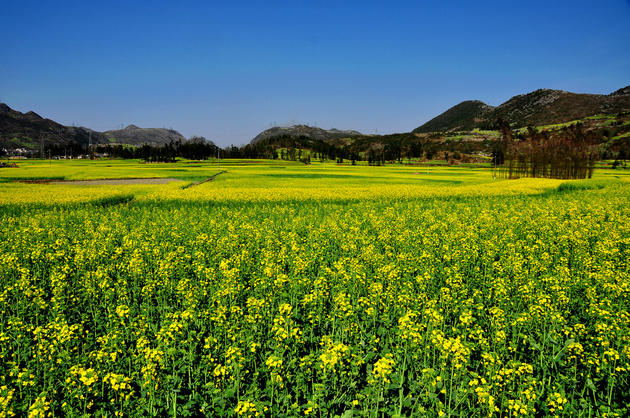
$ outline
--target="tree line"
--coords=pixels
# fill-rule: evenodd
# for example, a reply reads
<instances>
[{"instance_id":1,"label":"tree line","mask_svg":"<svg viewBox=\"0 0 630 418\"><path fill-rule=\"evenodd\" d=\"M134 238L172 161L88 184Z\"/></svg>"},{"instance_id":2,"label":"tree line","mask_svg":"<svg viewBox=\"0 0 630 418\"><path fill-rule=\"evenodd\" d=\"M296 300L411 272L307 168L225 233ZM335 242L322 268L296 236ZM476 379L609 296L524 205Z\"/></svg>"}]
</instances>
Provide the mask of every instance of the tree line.
<instances>
[{"instance_id":1,"label":"tree line","mask_svg":"<svg viewBox=\"0 0 630 418\"><path fill-rule=\"evenodd\" d=\"M523 132L514 134L508 123L500 119L498 125L501 135L501 140L496 143L492 158L498 176L509 178L529 177L567 179L578 179L591 178L594 168L594 162L600 158L599 137L594 131L585 131L581 122L552 131L538 130L530 126Z\"/></svg>"},{"instance_id":2,"label":"tree line","mask_svg":"<svg viewBox=\"0 0 630 418\"><path fill-rule=\"evenodd\" d=\"M510 178L521 177L583 178L591 175L595 160L602 157L624 161L630 154L630 137L610 139L619 133L617 127L607 127L604 131L587 130L579 123L551 131L541 131L532 127L513 132L506 121L500 120L492 127L500 133L499 139L480 135L474 140L462 140L463 135L449 135L442 133L418 135L411 133L358 136L350 139L321 140L303 136L280 135L244 145L221 148L202 137L194 137L184 141L172 141L166 144L133 146L118 144L100 144L91 146L76 143L58 144L47 144L39 150L34 150L32 156L47 157L100 157L104 156L127 159L139 159L149 162L172 162L179 158L202 160L215 157L237 159L277 159L309 163L313 160L318 161L356 162L365 160L370 166L416 159L430 160L443 159L450 162L471 160L473 154L491 155L497 175Z\"/></svg>"},{"instance_id":3,"label":"tree line","mask_svg":"<svg viewBox=\"0 0 630 418\"><path fill-rule=\"evenodd\" d=\"M95 147L94 152L101 154L106 154L111 157L115 158L132 159L141 159L148 162L174 162L178 158L182 158L196 160L204 160L213 157L217 157L221 151L219 147L202 137L193 137L187 141L174 141L161 145L152 145L146 144L137 147L119 144L100 144Z\"/></svg>"}]
</instances>

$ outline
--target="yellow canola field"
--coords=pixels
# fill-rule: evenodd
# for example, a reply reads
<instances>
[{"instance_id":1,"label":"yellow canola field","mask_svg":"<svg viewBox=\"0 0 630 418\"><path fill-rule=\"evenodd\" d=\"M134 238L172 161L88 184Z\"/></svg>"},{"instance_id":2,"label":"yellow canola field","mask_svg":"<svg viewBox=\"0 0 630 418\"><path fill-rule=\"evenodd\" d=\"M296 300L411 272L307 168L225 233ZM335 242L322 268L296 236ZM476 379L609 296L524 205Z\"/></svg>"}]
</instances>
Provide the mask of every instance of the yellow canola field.
<instances>
[{"instance_id":1,"label":"yellow canola field","mask_svg":"<svg viewBox=\"0 0 630 418\"><path fill-rule=\"evenodd\" d=\"M536 179L522 179L517 181L507 180L499 180L495 182L460 186L429 185L425 184L416 185L410 184L397 185L393 184L361 185L306 186L302 185L296 185L280 187L266 187L258 186L254 187L242 186L237 188L225 187L219 182L213 183L205 183L198 186L182 189L174 187L163 188L147 194L142 198L151 201L167 200L228 202L232 201L247 202L270 202L316 200L353 200L396 199L447 197L495 196L506 195L526 195L543 193L554 189L561 184L562 180Z\"/></svg>"},{"instance_id":2,"label":"yellow canola field","mask_svg":"<svg viewBox=\"0 0 630 418\"><path fill-rule=\"evenodd\" d=\"M233 167L210 182L183 188L194 181L162 185L92 186L0 183L0 416L447 416L626 416L630 408L630 190L621 172L601 172L596 179L571 182L532 179L492 180L491 170L451 168L361 167Z\"/></svg>"}]
</instances>

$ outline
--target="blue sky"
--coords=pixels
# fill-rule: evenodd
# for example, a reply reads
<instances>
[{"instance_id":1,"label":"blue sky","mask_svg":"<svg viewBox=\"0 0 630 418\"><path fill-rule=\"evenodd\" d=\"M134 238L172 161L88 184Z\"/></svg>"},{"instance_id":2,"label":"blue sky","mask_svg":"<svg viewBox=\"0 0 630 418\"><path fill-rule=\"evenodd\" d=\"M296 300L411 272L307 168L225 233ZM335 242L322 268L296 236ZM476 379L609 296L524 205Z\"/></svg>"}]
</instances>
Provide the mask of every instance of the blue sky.
<instances>
[{"instance_id":1,"label":"blue sky","mask_svg":"<svg viewBox=\"0 0 630 418\"><path fill-rule=\"evenodd\" d=\"M114 129L132 123L142 127L173 127L187 136L202 135L222 145L245 143L269 126L305 123L328 128L355 129L368 133L407 132L463 100L478 99L495 106L515 95L544 87L589 93L607 93L630 84L630 0L497 2L359 1L216 2L208 1L152 2L84 1L39 2L4 0L0 19L0 100L21 111L33 110L60 123L86 126L98 130Z\"/></svg>"}]
</instances>

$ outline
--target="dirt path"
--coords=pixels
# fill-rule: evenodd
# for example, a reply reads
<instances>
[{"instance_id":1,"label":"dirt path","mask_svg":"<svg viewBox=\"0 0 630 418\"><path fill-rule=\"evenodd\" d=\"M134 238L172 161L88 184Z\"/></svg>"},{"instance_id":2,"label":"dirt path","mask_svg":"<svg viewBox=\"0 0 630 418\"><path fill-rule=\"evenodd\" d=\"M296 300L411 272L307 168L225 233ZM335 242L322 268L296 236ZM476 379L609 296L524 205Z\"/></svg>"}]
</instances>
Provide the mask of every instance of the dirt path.
<instances>
[{"instance_id":1,"label":"dirt path","mask_svg":"<svg viewBox=\"0 0 630 418\"><path fill-rule=\"evenodd\" d=\"M111 179L103 178L105 179L83 180L53 180L45 179L23 180L18 180L18 182L27 183L48 184L85 186L94 185L141 185L166 184L172 182L181 182L185 180L174 178L138 178L116 179ZM206 179L195 183L191 183L183 187L184 189L211 181L221 174L227 173L227 170L223 170Z\"/></svg>"},{"instance_id":2,"label":"dirt path","mask_svg":"<svg viewBox=\"0 0 630 418\"><path fill-rule=\"evenodd\" d=\"M183 181L175 178L132 178L130 179L109 179L87 180L74 180L54 181L46 182L49 184L53 184L76 185L80 186L95 185L118 185L159 184L166 184L175 181Z\"/></svg>"},{"instance_id":3,"label":"dirt path","mask_svg":"<svg viewBox=\"0 0 630 418\"><path fill-rule=\"evenodd\" d=\"M182 188L185 189L202 184L213 180L218 176L224 173L227 173L227 170L224 170L206 179L196 183L192 183Z\"/></svg>"}]
</instances>

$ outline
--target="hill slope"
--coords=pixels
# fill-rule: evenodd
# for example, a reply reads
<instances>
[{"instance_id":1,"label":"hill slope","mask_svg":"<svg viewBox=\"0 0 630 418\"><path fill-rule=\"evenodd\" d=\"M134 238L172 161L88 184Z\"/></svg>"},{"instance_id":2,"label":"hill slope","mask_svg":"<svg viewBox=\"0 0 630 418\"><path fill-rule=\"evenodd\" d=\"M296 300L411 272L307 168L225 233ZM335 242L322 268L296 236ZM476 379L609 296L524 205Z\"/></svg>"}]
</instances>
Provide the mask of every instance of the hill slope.
<instances>
[{"instance_id":1,"label":"hill slope","mask_svg":"<svg viewBox=\"0 0 630 418\"><path fill-rule=\"evenodd\" d=\"M141 145L145 144L154 145L160 145L178 141L185 142L186 138L182 134L175 130L160 128L140 128L134 125L130 125L125 128L120 130L112 130L104 132L105 136L109 139L110 142L134 145Z\"/></svg>"},{"instance_id":2,"label":"hill slope","mask_svg":"<svg viewBox=\"0 0 630 418\"><path fill-rule=\"evenodd\" d=\"M287 127L273 127L262 132L252 139L250 143L254 144L267 139L278 137L286 137L295 138L304 137L316 140L328 140L344 138L348 138L362 136L360 132L352 130L341 130L335 129L325 130L321 128L304 125L294 125Z\"/></svg>"},{"instance_id":3,"label":"hill slope","mask_svg":"<svg viewBox=\"0 0 630 418\"><path fill-rule=\"evenodd\" d=\"M470 130L474 128L486 128L495 124L497 119L501 118L507 121L515 127L536 126L563 123L597 114L610 114L630 110L630 85L608 95L588 94L579 94L559 90L541 89L525 94L514 96L504 103L497 107L488 106L478 101L465 101L449 109L445 112L414 130L414 132L430 132L439 131Z\"/></svg>"},{"instance_id":4,"label":"hill slope","mask_svg":"<svg viewBox=\"0 0 630 418\"><path fill-rule=\"evenodd\" d=\"M4 103L0 103L0 147L9 149L22 148L34 150L39 148L42 144L47 147L52 146L62 147L71 146L86 146L91 142L95 144L108 142L107 138L101 133L86 128L65 126L49 119L43 118L36 113L31 111L24 113L12 109Z\"/></svg>"},{"instance_id":5,"label":"hill slope","mask_svg":"<svg viewBox=\"0 0 630 418\"><path fill-rule=\"evenodd\" d=\"M623 94L611 95L579 94L558 90L540 89L527 94L515 96L486 115L486 121L491 123L500 117L517 127L555 124L562 123L598 114L608 114L630 109L630 95Z\"/></svg>"},{"instance_id":6,"label":"hill slope","mask_svg":"<svg viewBox=\"0 0 630 418\"><path fill-rule=\"evenodd\" d=\"M480 122L486 114L495 108L477 100L471 100L462 102L417 128L412 132L417 133L436 132L454 130L460 131L473 129L476 123Z\"/></svg>"},{"instance_id":7,"label":"hill slope","mask_svg":"<svg viewBox=\"0 0 630 418\"><path fill-rule=\"evenodd\" d=\"M69 148L77 150L87 147L90 143L96 145L114 143L133 145L141 145L145 144L156 145L166 144L172 141L186 141L185 137L175 130L159 128L140 128L134 125L129 125L124 129L107 131L103 133L82 127L64 126L50 119L43 118L36 113L31 111L24 113L14 110L4 103L0 103L0 148L13 149L23 148L29 150L39 150L42 145L47 149L51 148Z\"/></svg>"}]
</instances>

